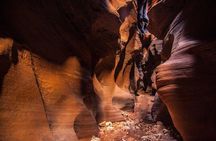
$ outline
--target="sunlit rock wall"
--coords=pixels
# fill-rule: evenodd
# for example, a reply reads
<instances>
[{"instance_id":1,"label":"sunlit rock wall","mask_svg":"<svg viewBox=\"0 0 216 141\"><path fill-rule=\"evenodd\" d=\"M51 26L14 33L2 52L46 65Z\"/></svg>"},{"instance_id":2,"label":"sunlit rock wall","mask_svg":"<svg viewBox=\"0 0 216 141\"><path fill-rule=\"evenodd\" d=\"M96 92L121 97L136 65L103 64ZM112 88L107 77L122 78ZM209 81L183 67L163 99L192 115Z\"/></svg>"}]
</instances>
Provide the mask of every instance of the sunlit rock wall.
<instances>
[{"instance_id":1,"label":"sunlit rock wall","mask_svg":"<svg viewBox=\"0 0 216 141\"><path fill-rule=\"evenodd\" d=\"M100 58L108 56L114 56L118 43L119 29L120 23L118 18L114 15L108 12L105 1L86 0L76 1L64 0L26 1L6 0L1 2L0 9L0 33L1 37L0 42L0 107L0 140L7 141L30 141L28 140L42 141L65 140L63 141L88 140L93 135L97 135L97 123L99 119L104 120L112 115L104 115L110 108L99 106L109 102L108 107L113 104L110 98L113 90L107 91L105 97L102 92L97 92L93 86L93 82L95 67ZM121 120L121 116L111 120Z\"/></svg>"}]
</instances>

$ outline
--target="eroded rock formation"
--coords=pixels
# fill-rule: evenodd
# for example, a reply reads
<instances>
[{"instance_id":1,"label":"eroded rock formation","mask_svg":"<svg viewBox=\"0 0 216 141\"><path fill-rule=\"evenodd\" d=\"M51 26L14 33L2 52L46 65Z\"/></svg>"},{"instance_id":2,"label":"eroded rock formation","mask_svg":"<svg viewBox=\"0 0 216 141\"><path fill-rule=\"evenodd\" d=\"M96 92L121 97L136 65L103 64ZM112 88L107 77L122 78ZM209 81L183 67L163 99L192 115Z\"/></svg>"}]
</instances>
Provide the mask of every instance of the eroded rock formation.
<instances>
[{"instance_id":1,"label":"eroded rock formation","mask_svg":"<svg viewBox=\"0 0 216 141\"><path fill-rule=\"evenodd\" d=\"M96 119L102 117L102 113L98 104L105 99L102 96L94 93L92 78L96 62L102 57L114 54L117 44L119 24L119 20L114 15L107 12L103 1L85 1L72 1L68 0L62 1L55 0L35 1L20 1L10 0L1 2L0 15L1 19L0 62L1 66L0 70L1 86L0 109L1 113L0 118L0 140L9 141L22 141L33 140L42 141L65 140L63 141L88 140L93 135L97 135L97 123ZM105 22L104 18L110 20ZM109 115L103 118L112 117ZM107 111L101 110L105 113Z\"/></svg>"},{"instance_id":2,"label":"eroded rock formation","mask_svg":"<svg viewBox=\"0 0 216 141\"><path fill-rule=\"evenodd\" d=\"M120 110L129 111L133 110L135 98L129 91L131 81L130 77L131 71L135 82L138 78L138 71L131 61L133 52L141 48L141 42L136 29L136 7L131 0L81 0L77 1L69 0L37 0L33 1L21 0L3 0L0 4L0 128L0 140L7 141L27 141L31 140L40 141L63 141L90 140L91 136L97 134L98 130L97 123L105 120L118 121L123 119ZM168 108L175 126L186 141L215 140L216 125L215 85L215 36L215 16L214 7L211 0L164 0L155 5L157 1L152 1L153 6L149 12L149 31L164 42L161 58L165 62L156 69L156 79L157 85L153 84L158 90L159 95ZM149 49L144 49L144 61L148 56ZM136 84L133 89L137 89Z\"/></svg>"},{"instance_id":3,"label":"eroded rock formation","mask_svg":"<svg viewBox=\"0 0 216 141\"><path fill-rule=\"evenodd\" d=\"M211 0L204 1L200 0L198 1L190 0L182 1L180 0L172 1L166 0L168 1L163 1L157 5L149 12L150 22L149 30L159 38L164 39L165 46L172 49L166 56L168 60L157 68L156 73L158 93L167 106L175 125L183 137L185 141L212 140L216 140L215 131L216 133L215 123L216 113L215 111L216 107L215 100L216 100L214 83L215 79L215 55L216 50L215 47L215 30L214 21L216 14L212 12L214 8Z\"/></svg>"}]
</instances>

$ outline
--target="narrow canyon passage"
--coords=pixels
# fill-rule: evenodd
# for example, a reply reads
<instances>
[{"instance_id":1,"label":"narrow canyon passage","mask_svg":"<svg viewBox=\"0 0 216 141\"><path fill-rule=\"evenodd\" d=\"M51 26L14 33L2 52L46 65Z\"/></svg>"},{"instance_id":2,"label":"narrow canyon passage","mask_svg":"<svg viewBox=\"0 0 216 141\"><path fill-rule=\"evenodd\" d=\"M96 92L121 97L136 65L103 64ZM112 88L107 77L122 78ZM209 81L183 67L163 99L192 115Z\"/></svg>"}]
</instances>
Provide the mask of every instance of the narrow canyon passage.
<instances>
[{"instance_id":1,"label":"narrow canyon passage","mask_svg":"<svg viewBox=\"0 0 216 141\"><path fill-rule=\"evenodd\" d=\"M213 0L30 0L1 0L0 5L0 141L183 141L216 141L216 97L215 93L216 67L216 50L215 45L216 31L215 22L216 16L214 9Z\"/></svg>"}]
</instances>

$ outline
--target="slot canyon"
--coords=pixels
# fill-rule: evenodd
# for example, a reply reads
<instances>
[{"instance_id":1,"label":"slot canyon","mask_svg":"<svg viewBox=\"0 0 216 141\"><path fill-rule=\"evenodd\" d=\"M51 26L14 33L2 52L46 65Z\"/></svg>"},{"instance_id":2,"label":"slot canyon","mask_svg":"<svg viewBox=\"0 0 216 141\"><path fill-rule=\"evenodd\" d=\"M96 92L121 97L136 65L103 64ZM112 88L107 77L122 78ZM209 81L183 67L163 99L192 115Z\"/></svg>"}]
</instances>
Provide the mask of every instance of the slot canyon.
<instances>
[{"instance_id":1,"label":"slot canyon","mask_svg":"<svg viewBox=\"0 0 216 141\"><path fill-rule=\"evenodd\" d=\"M0 141L216 141L216 16L214 0L1 0L0 5Z\"/></svg>"}]
</instances>

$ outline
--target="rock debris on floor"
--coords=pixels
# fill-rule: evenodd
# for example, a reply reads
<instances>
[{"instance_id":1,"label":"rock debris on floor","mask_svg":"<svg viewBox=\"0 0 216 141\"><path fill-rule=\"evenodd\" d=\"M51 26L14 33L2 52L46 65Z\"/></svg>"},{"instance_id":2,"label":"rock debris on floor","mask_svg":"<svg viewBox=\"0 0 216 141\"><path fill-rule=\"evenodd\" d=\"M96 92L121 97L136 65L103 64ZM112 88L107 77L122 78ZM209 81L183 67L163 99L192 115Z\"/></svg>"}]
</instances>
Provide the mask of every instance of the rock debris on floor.
<instances>
[{"instance_id":1,"label":"rock debris on floor","mask_svg":"<svg viewBox=\"0 0 216 141\"><path fill-rule=\"evenodd\" d=\"M166 128L163 124L163 123L159 121L157 123L146 120L146 117L150 116L148 111L146 115L145 113L144 121L141 117L140 119L137 113L141 113L142 112L140 107L138 106L137 106L134 113L130 113L122 112L123 117L124 115L125 120L120 122L115 122L113 123L109 121L105 121L100 123L99 125L100 131L98 135L99 136L93 136L91 140L92 141L178 141L173 137L171 135L171 131ZM148 97L144 97L144 99L148 98L148 101L151 102L153 98ZM149 108L148 106L146 109L147 110L151 107L151 103ZM139 105L139 104L140 103L136 104Z\"/></svg>"}]
</instances>

